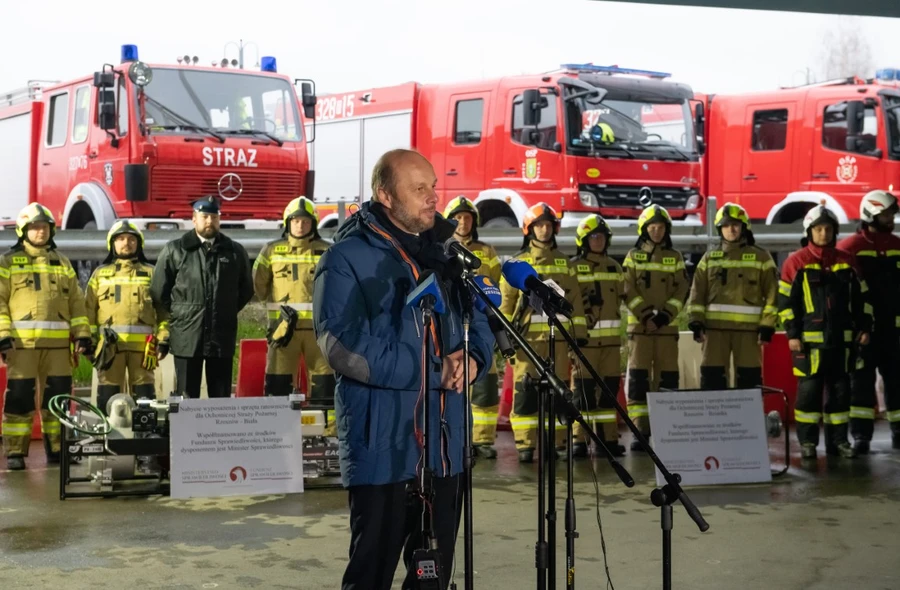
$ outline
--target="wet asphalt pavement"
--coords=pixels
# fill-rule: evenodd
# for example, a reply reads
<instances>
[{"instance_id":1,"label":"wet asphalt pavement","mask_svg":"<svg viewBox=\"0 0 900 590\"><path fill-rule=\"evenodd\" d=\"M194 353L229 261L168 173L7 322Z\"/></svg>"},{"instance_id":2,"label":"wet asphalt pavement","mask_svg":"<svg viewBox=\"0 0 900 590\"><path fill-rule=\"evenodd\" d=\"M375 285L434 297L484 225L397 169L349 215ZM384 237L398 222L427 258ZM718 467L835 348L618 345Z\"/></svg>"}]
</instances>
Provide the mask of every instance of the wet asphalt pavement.
<instances>
[{"instance_id":1,"label":"wet asphalt pavement","mask_svg":"<svg viewBox=\"0 0 900 590\"><path fill-rule=\"evenodd\" d=\"M45 466L41 445L34 443L27 472L0 471L0 588L227 589L300 589L339 588L349 541L346 492L340 489L309 489L301 495L182 500L157 497L59 500L58 469ZM801 465L795 438L790 472L768 484L687 489L712 527L702 535L680 505L675 506L673 541L673 588L708 589L894 590L900 588L900 451L891 451L887 425L879 423L872 455L854 460L826 458L821 444L816 465ZM498 460L480 460L475 470L475 586L484 589L526 589L535 587L534 549L537 521L537 465L519 465L509 432L500 434ZM618 590L662 588L660 513L648 500L655 483L651 461L643 454L629 453L622 462L636 480L635 488L624 488L603 459L595 462L599 484L600 515L612 582ZM575 467L575 493L577 512L576 587L607 588L590 461L578 460ZM565 463L558 469L559 521L557 529L558 587L563 588L565 550L562 511L565 488ZM457 549L457 585L462 589L462 532ZM770 442L774 463L783 462L783 442Z\"/></svg>"}]
</instances>

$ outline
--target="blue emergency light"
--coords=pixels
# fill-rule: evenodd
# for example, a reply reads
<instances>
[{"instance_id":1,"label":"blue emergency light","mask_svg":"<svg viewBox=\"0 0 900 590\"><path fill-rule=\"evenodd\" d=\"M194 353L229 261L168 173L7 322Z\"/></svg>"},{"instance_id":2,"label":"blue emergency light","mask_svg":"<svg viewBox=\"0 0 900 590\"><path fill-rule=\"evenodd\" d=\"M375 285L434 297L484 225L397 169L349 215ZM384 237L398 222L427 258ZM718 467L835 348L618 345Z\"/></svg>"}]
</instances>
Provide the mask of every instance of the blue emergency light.
<instances>
[{"instance_id":1,"label":"blue emergency light","mask_svg":"<svg viewBox=\"0 0 900 590\"><path fill-rule=\"evenodd\" d=\"M260 61L261 65L261 71L268 72L277 73L277 65L276 58L272 56L263 56Z\"/></svg>"},{"instance_id":2,"label":"blue emergency light","mask_svg":"<svg viewBox=\"0 0 900 590\"><path fill-rule=\"evenodd\" d=\"M877 71L876 70L875 77L877 80L886 81L900 81L900 69L896 68L885 68Z\"/></svg>"},{"instance_id":3,"label":"blue emergency light","mask_svg":"<svg viewBox=\"0 0 900 590\"><path fill-rule=\"evenodd\" d=\"M138 50L137 45L127 44L121 46L121 61L122 63L138 61Z\"/></svg>"},{"instance_id":4,"label":"blue emergency light","mask_svg":"<svg viewBox=\"0 0 900 590\"><path fill-rule=\"evenodd\" d=\"M561 67L566 70L588 73L621 74L644 76L657 79L663 79L672 76L668 73L626 68L621 68L617 66L600 66L589 63L580 64L570 63L568 64L562 64Z\"/></svg>"}]
</instances>

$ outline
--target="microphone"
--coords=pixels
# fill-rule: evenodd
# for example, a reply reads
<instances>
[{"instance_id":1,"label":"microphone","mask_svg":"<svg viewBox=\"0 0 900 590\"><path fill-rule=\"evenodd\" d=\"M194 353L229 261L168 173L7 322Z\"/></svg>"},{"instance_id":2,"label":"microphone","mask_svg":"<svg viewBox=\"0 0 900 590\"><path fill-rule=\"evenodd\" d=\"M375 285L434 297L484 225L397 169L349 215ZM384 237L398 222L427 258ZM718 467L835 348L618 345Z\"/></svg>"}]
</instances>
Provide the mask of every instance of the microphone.
<instances>
[{"instance_id":1,"label":"microphone","mask_svg":"<svg viewBox=\"0 0 900 590\"><path fill-rule=\"evenodd\" d=\"M468 270L477 270L482 264L481 260L473 253L451 236L444 244L444 251L447 256L456 256L465 266Z\"/></svg>"},{"instance_id":2,"label":"microphone","mask_svg":"<svg viewBox=\"0 0 900 590\"><path fill-rule=\"evenodd\" d=\"M495 338L497 346L504 358L511 358L516 354L513 346L510 342L506 330L494 312L484 301L481 297L473 293L472 296L476 309L484 313L487 317L490 328ZM476 284L495 306L500 306L502 299L501 294L499 289L489 278L482 275L477 275L472 279Z\"/></svg>"},{"instance_id":3,"label":"microphone","mask_svg":"<svg viewBox=\"0 0 900 590\"><path fill-rule=\"evenodd\" d=\"M436 314L443 314L445 311L445 299L442 286L438 277L433 271L429 270L421 274L415 289L408 294L406 301L407 306L432 309Z\"/></svg>"},{"instance_id":4,"label":"microphone","mask_svg":"<svg viewBox=\"0 0 900 590\"><path fill-rule=\"evenodd\" d=\"M519 290L534 296L540 303L540 311L546 315L557 314L569 317L574 313L574 308L569 302L552 288L540 280L536 271L530 264L524 261L512 259L502 263L502 275L510 285Z\"/></svg>"}]
</instances>

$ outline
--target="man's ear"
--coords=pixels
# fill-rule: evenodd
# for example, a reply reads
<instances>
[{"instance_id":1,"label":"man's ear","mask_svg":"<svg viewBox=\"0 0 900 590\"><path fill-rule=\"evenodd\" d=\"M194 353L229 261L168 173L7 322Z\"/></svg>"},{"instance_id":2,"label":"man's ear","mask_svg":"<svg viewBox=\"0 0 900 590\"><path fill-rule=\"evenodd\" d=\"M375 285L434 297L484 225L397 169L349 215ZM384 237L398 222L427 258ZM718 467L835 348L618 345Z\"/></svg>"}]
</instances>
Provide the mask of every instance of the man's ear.
<instances>
[{"instance_id":1,"label":"man's ear","mask_svg":"<svg viewBox=\"0 0 900 590\"><path fill-rule=\"evenodd\" d=\"M383 188L379 188L377 191L378 201L380 203L387 209L392 209L392 198L390 194Z\"/></svg>"}]
</instances>

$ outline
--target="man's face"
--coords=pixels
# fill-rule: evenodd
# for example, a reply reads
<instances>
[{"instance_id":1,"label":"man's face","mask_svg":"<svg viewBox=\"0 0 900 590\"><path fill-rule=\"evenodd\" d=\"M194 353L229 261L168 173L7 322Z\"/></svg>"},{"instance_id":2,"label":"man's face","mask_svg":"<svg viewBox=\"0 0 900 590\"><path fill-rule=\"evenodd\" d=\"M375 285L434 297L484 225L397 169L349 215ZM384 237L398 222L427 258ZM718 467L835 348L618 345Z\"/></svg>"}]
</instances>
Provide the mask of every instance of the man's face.
<instances>
[{"instance_id":1,"label":"man's face","mask_svg":"<svg viewBox=\"0 0 900 590\"><path fill-rule=\"evenodd\" d=\"M603 233L597 232L590 235L588 239L588 245L591 252L597 253L601 253L605 250L607 243L607 236Z\"/></svg>"},{"instance_id":2,"label":"man's face","mask_svg":"<svg viewBox=\"0 0 900 590\"><path fill-rule=\"evenodd\" d=\"M723 239L728 242L736 242L740 240L743 228L743 224L734 220L728 220L721 227Z\"/></svg>"},{"instance_id":3,"label":"man's face","mask_svg":"<svg viewBox=\"0 0 900 590\"><path fill-rule=\"evenodd\" d=\"M402 230L412 234L417 234L430 229L434 226L434 219L438 197L435 191L437 179L432 166L425 157L415 154L409 154L398 158L393 164L395 182L394 194L390 194L385 188L378 188L379 200L385 207L391 220Z\"/></svg>"},{"instance_id":4,"label":"man's face","mask_svg":"<svg viewBox=\"0 0 900 590\"><path fill-rule=\"evenodd\" d=\"M127 257L133 256L136 252L138 243L138 239L134 234L119 234L113 241L116 254L120 256Z\"/></svg>"},{"instance_id":5,"label":"man's face","mask_svg":"<svg viewBox=\"0 0 900 590\"><path fill-rule=\"evenodd\" d=\"M220 223L220 216L217 214L204 213L195 211L193 215L193 224L198 235L206 239L212 239L219 233Z\"/></svg>"},{"instance_id":6,"label":"man's face","mask_svg":"<svg viewBox=\"0 0 900 590\"><path fill-rule=\"evenodd\" d=\"M45 245L49 242L50 236L50 225L48 222L40 221L29 224L26 231L26 235L29 242L35 246L40 247Z\"/></svg>"},{"instance_id":7,"label":"man's face","mask_svg":"<svg viewBox=\"0 0 900 590\"><path fill-rule=\"evenodd\" d=\"M532 230L537 241L546 243L551 241L553 237L553 222L546 220L542 220L532 224Z\"/></svg>"},{"instance_id":8,"label":"man's face","mask_svg":"<svg viewBox=\"0 0 900 590\"><path fill-rule=\"evenodd\" d=\"M894 219L897 212L896 207L892 207L875 216L875 221L881 231L885 233L891 233L894 231L895 225Z\"/></svg>"},{"instance_id":9,"label":"man's face","mask_svg":"<svg viewBox=\"0 0 900 590\"><path fill-rule=\"evenodd\" d=\"M834 237L834 227L829 223L822 223L811 228L811 235L813 244L820 247L826 247L831 243Z\"/></svg>"},{"instance_id":10,"label":"man's face","mask_svg":"<svg viewBox=\"0 0 900 590\"><path fill-rule=\"evenodd\" d=\"M455 234L460 237L467 237L471 234L474 223L473 215L470 213L462 212L452 216L458 223Z\"/></svg>"},{"instance_id":11,"label":"man's face","mask_svg":"<svg viewBox=\"0 0 900 590\"><path fill-rule=\"evenodd\" d=\"M293 237L298 238L305 236L311 232L313 227L313 220L309 217L301 216L290 219L290 233Z\"/></svg>"},{"instance_id":12,"label":"man's face","mask_svg":"<svg viewBox=\"0 0 900 590\"><path fill-rule=\"evenodd\" d=\"M663 222L655 222L648 225L646 228L650 240L656 244L660 244L664 242L666 231L666 224Z\"/></svg>"}]
</instances>

